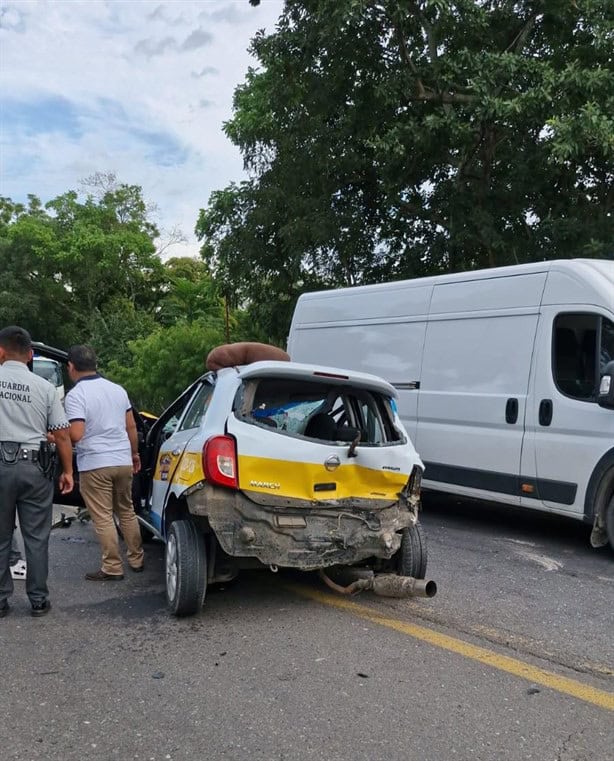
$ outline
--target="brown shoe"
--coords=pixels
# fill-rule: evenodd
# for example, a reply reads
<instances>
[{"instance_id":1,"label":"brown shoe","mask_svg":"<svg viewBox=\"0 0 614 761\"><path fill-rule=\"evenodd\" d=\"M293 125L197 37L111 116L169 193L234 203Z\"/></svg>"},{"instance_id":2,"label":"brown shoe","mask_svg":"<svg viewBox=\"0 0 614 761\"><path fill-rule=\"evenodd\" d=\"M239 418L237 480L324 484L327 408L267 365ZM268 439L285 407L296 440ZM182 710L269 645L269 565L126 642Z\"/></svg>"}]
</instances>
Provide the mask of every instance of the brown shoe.
<instances>
[{"instance_id":1,"label":"brown shoe","mask_svg":"<svg viewBox=\"0 0 614 761\"><path fill-rule=\"evenodd\" d=\"M96 571L90 572L85 574L85 579L92 581L107 581L105 580L115 581L124 580L124 574L108 574L100 569Z\"/></svg>"}]
</instances>

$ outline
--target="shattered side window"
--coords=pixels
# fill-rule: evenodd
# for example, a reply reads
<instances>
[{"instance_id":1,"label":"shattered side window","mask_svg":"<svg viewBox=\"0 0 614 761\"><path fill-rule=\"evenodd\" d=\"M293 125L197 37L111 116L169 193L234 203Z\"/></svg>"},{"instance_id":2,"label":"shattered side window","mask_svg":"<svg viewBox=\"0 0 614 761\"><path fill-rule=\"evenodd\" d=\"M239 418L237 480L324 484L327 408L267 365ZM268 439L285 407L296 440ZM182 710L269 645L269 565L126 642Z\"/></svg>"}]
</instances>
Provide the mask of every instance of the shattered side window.
<instances>
[{"instance_id":1,"label":"shattered side window","mask_svg":"<svg viewBox=\"0 0 614 761\"><path fill-rule=\"evenodd\" d=\"M358 388L292 378L276 378L249 381L243 389L237 411L245 421L286 433L328 442L350 442L358 440L363 444L378 445L401 440L400 436L393 424L391 412L381 395Z\"/></svg>"},{"instance_id":2,"label":"shattered side window","mask_svg":"<svg viewBox=\"0 0 614 761\"><path fill-rule=\"evenodd\" d=\"M313 412L322 406L323 401L320 399L315 400L299 401L289 401L285 404L269 407L263 402L256 408L252 412L252 416L256 421L284 431L288 431L294 433L302 433L308 420Z\"/></svg>"},{"instance_id":3,"label":"shattered side window","mask_svg":"<svg viewBox=\"0 0 614 761\"><path fill-rule=\"evenodd\" d=\"M235 403L235 409L245 421L293 435L304 435L305 429L310 419L320 410L327 408L327 400L330 395L330 386L326 383L306 381L300 378L265 378L261 379L251 379L244 384Z\"/></svg>"}]
</instances>

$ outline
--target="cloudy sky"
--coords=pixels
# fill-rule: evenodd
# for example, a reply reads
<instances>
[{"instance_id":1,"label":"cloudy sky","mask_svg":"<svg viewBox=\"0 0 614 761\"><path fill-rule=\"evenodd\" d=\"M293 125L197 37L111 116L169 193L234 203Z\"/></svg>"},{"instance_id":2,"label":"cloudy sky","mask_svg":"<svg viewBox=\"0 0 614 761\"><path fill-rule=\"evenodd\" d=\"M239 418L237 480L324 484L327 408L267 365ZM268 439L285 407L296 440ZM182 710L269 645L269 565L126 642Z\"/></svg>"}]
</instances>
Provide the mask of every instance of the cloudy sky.
<instances>
[{"instance_id":1,"label":"cloudy sky","mask_svg":"<svg viewBox=\"0 0 614 761\"><path fill-rule=\"evenodd\" d=\"M241 156L222 133L222 123L230 117L234 87L243 81L248 66L256 64L246 51L250 40L260 27L272 32L283 5L282 0L264 0L254 9L247 0L172 0L165 2L142 0L0 0L0 194L22 202L30 192L46 201L70 189L78 190L80 181L96 172L115 172L119 181L142 186L147 200L158 205L157 225L168 231L177 224L189 238L188 244L174 247L170 255L196 254L198 247L193 232L199 209L205 206L211 192L243 177Z\"/></svg>"}]
</instances>

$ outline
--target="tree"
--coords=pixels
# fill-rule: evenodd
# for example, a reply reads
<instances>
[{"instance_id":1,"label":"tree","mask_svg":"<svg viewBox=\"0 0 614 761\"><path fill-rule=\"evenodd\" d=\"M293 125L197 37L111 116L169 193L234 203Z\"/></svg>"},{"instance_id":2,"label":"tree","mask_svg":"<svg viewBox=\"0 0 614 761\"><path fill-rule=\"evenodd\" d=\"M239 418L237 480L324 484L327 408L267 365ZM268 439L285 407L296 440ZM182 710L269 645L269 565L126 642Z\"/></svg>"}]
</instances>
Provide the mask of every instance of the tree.
<instances>
[{"instance_id":1,"label":"tree","mask_svg":"<svg viewBox=\"0 0 614 761\"><path fill-rule=\"evenodd\" d=\"M57 242L52 220L42 207L38 198L29 195L27 207L22 204L16 204L6 198L0 199L0 270L2 274L0 281L0 325L18 324L28 328L34 338L63 346L70 342L70 336L75 334L79 320L72 294L66 287L56 266Z\"/></svg>"},{"instance_id":2,"label":"tree","mask_svg":"<svg viewBox=\"0 0 614 761\"><path fill-rule=\"evenodd\" d=\"M132 360L132 354L129 347L129 343L136 339L147 336L159 328L159 324L155 316L151 311L137 308L131 300L121 296L116 296L106 304L104 310L98 310L92 314L87 322L87 332L82 340L95 348L100 366L105 368L112 362L122 365L128 365ZM74 335L70 343L76 342Z\"/></svg>"},{"instance_id":3,"label":"tree","mask_svg":"<svg viewBox=\"0 0 614 761\"><path fill-rule=\"evenodd\" d=\"M136 403L158 412L204 370L203 358L211 348L227 341L261 336L248 317L225 301L202 259L172 258L162 264L155 247L157 229L149 220L149 209L138 186L118 184L113 175L96 175L86 182L92 193L82 200L73 190L63 194L43 206L38 198L30 196L27 204L14 203L9 199L0 199L0 265L3 275L0 285L0 324L20 324L29 329L35 339L62 347L75 343L89 343L95 347L102 370L127 385Z\"/></svg>"},{"instance_id":4,"label":"tree","mask_svg":"<svg viewBox=\"0 0 614 761\"><path fill-rule=\"evenodd\" d=\"M211 326L221 330L225 324L225 307L206 266L202 260L186 257L174 257L164 262L165 292L161 299L157 319L163 325L171 325L182 320L194 321L199 319Z\"/></svg>"},{"instance_id":5,"label":"tree","mask_svg":"<svg viewBox=\"0 0 614 761\"><path fill-rule=\"evenodd\" d=\"M560 257L608 256L613 236L614 76L611 54L613 11L608 0L525 0L515 3L480 0L287 0L274 34L258 33L250 46L261 68L250 70L234 96L234 115L224 129L241 151L250 180L214 193L196 224L204 258L235 299L271 304L282 335L294 297L303 290Z\"/></svg>"},{"instance_id":6,"label":"tree","mask_svg":"<svg viewBox=\"0 0 614 761\"><path fill-rule=\"evenodd\" d=\"M156 253L154 242L158 232L147 216L147 209L139 186L117 185L83 201L71 190L43 206L37 197L29 196L28 207L3 198L0 202L0 265L4 274L0 290L0 323L20 323L28 328L36 339L62 346L81 341L92 341L103 355L125 352L125 340L143 335L152 330L164 283L164 268Z\"/></svg>"},{"instance_id":7,"label":"tree","mask_svg":"<svg viewBox=\"0 0 614 761\"><path fill-rule=\"evenodd\" d=\"M96 172L80 181L80 188L89 197L100 203L113 198L120 200L118 207L118 216L120 220L140 218L144 228L148 228L152 238L156 244L156 252L158 257L162 257L170 247L180 243L186 243L187 239L180 227L175 225L168 230L159 230L152 221L159 214L158 205L144 200L139 186L128 186L120 182L114 172ZM122 196L126 196L126 189L131 191L127 196L126 200L122 201Z\"/></svg>"},{"instance_id":8,"label":"tree","mask_svg":"<svg viewBox=\"0 0 614 761\"><path fill-rule=\"evenodd\" d=\"M81 311L86 315L104 312L108 304L117 296L126 298L138 308L150 309L155 306L162 281L163 267L156 254L153 240L157 235L157 228L148 221L141 189L137 186L122 185L116 189L105 192L98 202L91 196L81 203L76 193L71 191L49 202L46 207L53 212L53 226L58 243L57 263Z\"/></svg>"},{"instance_id":9,"label":"tree","mask_svg":"<svg viewBox=\"0 0 614 761\"><path fill-rule=\"evenodd\" d=\"M201 250L202 256L209 265L220 291L233 307L246 306L255 320L262 338L273 343L284 343L286 333L285 327L289 320L294 302L303 285L317 283L302 264L300 247L289 252L282 225L289 214L282 197L278 195L278 207L272 203L259 206L256 200L257 191L252 183L244 182L213 194L209 208L201 211L196 233L205 241Z\"/></svg>"},{"instance_id":10,"label":"tree","mask_svg":"<svg viewBox=\"0 0 614 761\"><path fill-rule=\"evenodd\" d=\"M182 322L167 328L160 328L146 337L129 342L128 346L132 356L129 364L125 365L115 361L110 362L107 369L109 377L125 386L134 404L141 409L145 408L157 415L192 382L205 372L204 360L211 349L224 342L223 334L219 329L211 327L204 322L195 322Z\"/></svg>"}]
</instances>

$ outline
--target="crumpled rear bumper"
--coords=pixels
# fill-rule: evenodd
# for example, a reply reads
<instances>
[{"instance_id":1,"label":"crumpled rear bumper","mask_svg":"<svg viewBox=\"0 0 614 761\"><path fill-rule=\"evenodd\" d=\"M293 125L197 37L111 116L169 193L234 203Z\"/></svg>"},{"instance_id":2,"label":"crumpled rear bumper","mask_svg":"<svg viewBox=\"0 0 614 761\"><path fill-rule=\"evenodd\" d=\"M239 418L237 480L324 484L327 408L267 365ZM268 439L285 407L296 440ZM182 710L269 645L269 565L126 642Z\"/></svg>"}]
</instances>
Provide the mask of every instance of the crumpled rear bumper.
<instances>
[{"instance_id":1,"label":"crumpled rear bumper","mask_svg":"<svg viewBox=\"0 0 614 761\"><path fill-rule=\"evenodd\" d=\"M222 548L227 554L236 558L256 558L264 564L307 570L312 570L337 565L349 565L374 557L388 560L400 547L402 529L414 524L417 518L415 510L402 499L396 502L370 500L368 505L364 500L358 505L349 501L314 503L309 506L292 507L285 499L283 505L272 501L268 504L256 503L242 493L204 484L203 488L188 496L188 505L191 515L206 517Z\"/></svg>"}]
</instances>

